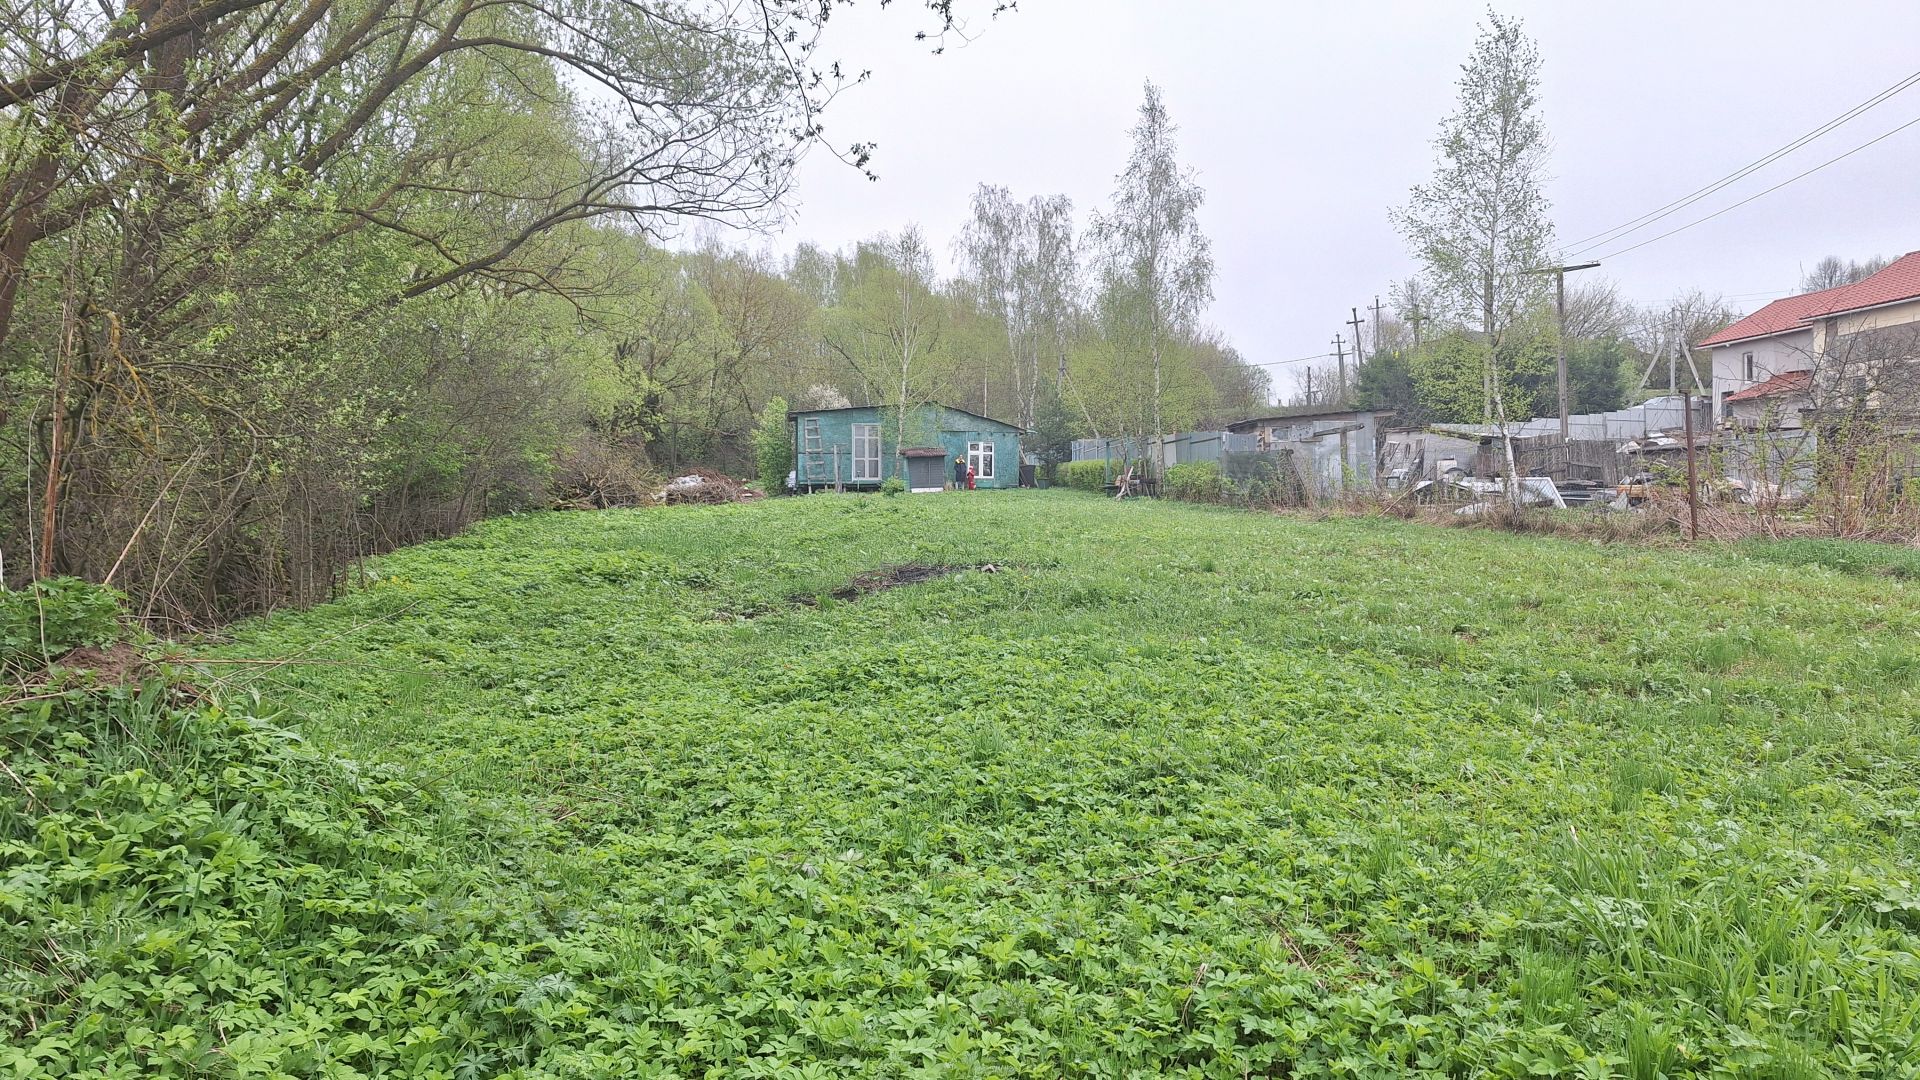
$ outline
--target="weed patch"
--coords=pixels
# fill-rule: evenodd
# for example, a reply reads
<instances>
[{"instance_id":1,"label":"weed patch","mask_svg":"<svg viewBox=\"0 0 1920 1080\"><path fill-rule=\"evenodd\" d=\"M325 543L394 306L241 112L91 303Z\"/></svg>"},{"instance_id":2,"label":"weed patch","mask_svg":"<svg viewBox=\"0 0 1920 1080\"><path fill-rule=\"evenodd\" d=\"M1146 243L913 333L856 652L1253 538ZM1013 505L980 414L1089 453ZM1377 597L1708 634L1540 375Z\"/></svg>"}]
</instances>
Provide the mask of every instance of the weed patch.
<instances>
[{"instance_id":1,"label":"weed patch","mask_svg":"<svg viewBox=\"0 0 1920 1080\"><path fill-rule=\"evenodd\" d=\"M1714 551L1604 544L1371 517L1315 521L1056 491L922 497L820 496L739 505L523 516L381 558L373 584L329 606L237 627L225 656L300 658L286 665L210 665L197 679L229 707L160 725L114 710L133 693L105 688L51 720L12 706L6 759L33 791L4 823L6 1065L19 1074L1100 1076L1913 1076L1919 1054L1920 706L1905 657L1920 638L1920 599L1901 577L1823 573ZM830 594L880 570L991 564L1001 573L949 572L846 602ZM715 620L716 606L782 617Z\"/></svg>"}]
</instances>

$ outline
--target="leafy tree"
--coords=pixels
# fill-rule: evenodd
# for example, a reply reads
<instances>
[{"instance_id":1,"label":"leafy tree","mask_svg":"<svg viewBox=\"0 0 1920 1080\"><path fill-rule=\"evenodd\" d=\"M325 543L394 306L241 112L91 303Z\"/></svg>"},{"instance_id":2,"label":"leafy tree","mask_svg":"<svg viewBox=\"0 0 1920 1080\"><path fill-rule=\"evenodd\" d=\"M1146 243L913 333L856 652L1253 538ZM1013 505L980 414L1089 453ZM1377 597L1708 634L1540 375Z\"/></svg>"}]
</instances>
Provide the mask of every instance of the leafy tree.
<instances>
[{"instance_id":1,"label":"leafy tree","mask_svg":"<svg viewBox=\"0 0 1920 1080\"><path fill-rule=\"evenodd\" d=\"M1423 265L1435 301L1451 315L1477 323L1483 418L1493 418L1501 384L1495 369L1507 330L1542 296L1542 279L1526 272L1547 262L1553 236L1543 187L1548 141L1538 107L1540 55L1518 20L1490 13L1459 80L1457 109L1442 121L1433 180L1412 190L1409 203L1394 213L1394 221Z\"/></svg>"},{"instance_id":2,"label":"leafy tree","mask_svg":"<svg viewBox=\"0 0 1920 1080\"><path fill-rule=\"evenodd\" d=\"M1008 380L1021 423L1031 424L1043 375L1042 359L1058 356L1075 303L1077 270L1072 231L1072 203L1064 196L1034 197L1024 204L1015 202L1007 188L981 184L973 197L972 214L959 244L968 281L986 309L1003 327L1006 339Z\"/></svg>"},{"instance_id":3,"label":"leafy tree","mask_svg":"<svg viewBox=\"0 0 1920 1080\"><path fill-rule=\"evenodd\" d=\"M1356 379L1354 402L1359 408L1394 411L1394 424L1412 427L1422 427L1433 421L1420 397L1409 350L1391 349L1377 351L1360 367Z\"/></svg>"},{"instance_id":4,"label":"leafy tree","mask_svg":"<svg viewBox=\"0 0 1920 1080\"><path fill-rule=\"evenodd\" d=\"M794 467L794 451L791 424L787 417L788 407L786 399L775 397L766 403L754 432L753 439L758 478L764 491L770 496L785 491L786 476Z\"/></svg>"},{"instance_id":5,"label":"leafy tree","mask_svg":"<svg viewBox=\"0 0 1920 1080\"><path fill-rule=\"evenodd\" d=\"M1620 336L1570 341L1568 348L1569 386L1572 413L1595 413L1624 408L1628 403L1628 370L1639 356L1630 343Z\"/></svg>"},{"instance_id":6,"label":"leafy tree","mask_svg":"<svg viewBox=\"0 0 1920 1080\"><path fill-rule=\"evenodd\" d=\"M1035 454L1046 475L1051 479L1057 466L1072 459L1072 441L1078 436L1080 429L1075 417L1057 390L1051 386L1043 386L1038 395L1033 423L1021 439L1024 450Z\"/></svg>"},{"instance_id":7,"label":"leafy tree","mask_svg":"<svg viewBox=\"0 0 1920 1080\"><path fill-rule=\"evenodd\" d=\"M1196 214L1205 197L1191 171L1180 166L1176 155L1175 128L1157 89L1150 81L1132 135L1133 147L1125 170L1119 177L1112 210L1096 216L1092 236L1100 254L1101 308L1113 344L1126 356L1146 361L1151 376L1150 429L1156 439L1168 429L1168 360L1177 342L1191 334L1201 307L1211 299L1214 270L1209 241L1200 230Z\"/></svg>"},{"instance_id":8,"label":"leafy tree","mask_svg":"<svg viewBox=\"0 0 1920 1080\"><path fill-rule=\"evenodd\" d=\"M908 427L923 405L935 400L942 385L939 379L943 367L938 352L949 329L950 313L946 299L936 292L931 250L917 227L910 226L899 233L862 246L855 261L850 284L841 305L826 313L822 340L843 361L861 385L866 402L888 409L893 422L895 451L909 447Z\"/></svg>"}]
</instances>

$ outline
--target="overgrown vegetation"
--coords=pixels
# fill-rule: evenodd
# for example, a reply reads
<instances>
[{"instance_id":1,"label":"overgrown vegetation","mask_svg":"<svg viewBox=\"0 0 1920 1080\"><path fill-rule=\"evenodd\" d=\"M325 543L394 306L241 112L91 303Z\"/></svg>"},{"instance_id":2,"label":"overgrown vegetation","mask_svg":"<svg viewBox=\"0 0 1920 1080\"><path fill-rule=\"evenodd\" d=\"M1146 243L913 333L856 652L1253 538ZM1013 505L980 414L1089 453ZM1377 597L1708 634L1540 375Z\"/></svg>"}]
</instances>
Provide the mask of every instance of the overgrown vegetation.
<instances>
[{"instance_id":1,"label":"overgrown vegetation","mask_svg":"<svg viewBox=\"0 0 1920 1080\"><path fill-rule=\"evenodd\" d=\"M1226 491L1225 479L1217 462L1193 462L1168 467L1166 475L1166 496L1188 502L1215 503L1222 501Z\"/></svg>"},{"instance_id":2,"label":"overgrown vegetation","mask_svg":"<svg viewBox=\"0 0 1920 1080\"><path fill-rule=\"evenodd\" d=\"M334 604L245 626L228 655L297 657L287 666L207 665L235 706L114 689L9 706L7 761L23 776L6 818L8 1052L18 1073L417 1073L555 1075L1247 1075L1917 1076L1920 1065L1916 682L1920 605L1907 581L1787 567L1725 552L1601 547L1368 518L1317 522L1058 493L986 492L954 497L818 497L747 505L510 518L381 559L371 585ZM834 591L902 566L979 567L837 601ZM254 722L247 679L308 742Z\"/></svg>"}]
</instances>

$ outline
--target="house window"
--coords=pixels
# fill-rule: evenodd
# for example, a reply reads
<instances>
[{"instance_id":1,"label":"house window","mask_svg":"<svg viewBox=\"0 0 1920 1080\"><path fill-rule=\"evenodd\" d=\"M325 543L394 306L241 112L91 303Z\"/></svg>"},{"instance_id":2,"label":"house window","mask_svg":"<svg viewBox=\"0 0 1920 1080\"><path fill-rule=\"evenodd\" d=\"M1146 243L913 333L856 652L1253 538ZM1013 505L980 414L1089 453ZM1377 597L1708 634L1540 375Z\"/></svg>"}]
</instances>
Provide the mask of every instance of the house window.
<instances>
[{"instance_id":1,"label":"house window","mask_svg":"<svg viewBox=\"0 0 1920 1080\"><path fill-rule=\"evenodd\" d=\"M1753 352L1746 352L1743 357L1744 369L1744 380L1749 382L1757 380L1757 369Z\"/></svg>"},{"instance_id":2,"label":"house window","mask_svg":"<svg viewBox=\"0 0 1920 1080\"><path fill-rule=\"evenodd\" d=\"M994 444L990 441L968 442L967 447L968 466L973 469L977 480L989 480L994 478Z\"/></svg>"},{"instance_id":3,"label":"house window","mask_svg":"<svg viewBox=\"0 0 1920 1080\"><path fill-rule=\"evenodd\" d=\"M852 441L852 456L851 479L856 482L880 480L880 425L876 423L851 425Z\"/></svg>"}]
</instances>

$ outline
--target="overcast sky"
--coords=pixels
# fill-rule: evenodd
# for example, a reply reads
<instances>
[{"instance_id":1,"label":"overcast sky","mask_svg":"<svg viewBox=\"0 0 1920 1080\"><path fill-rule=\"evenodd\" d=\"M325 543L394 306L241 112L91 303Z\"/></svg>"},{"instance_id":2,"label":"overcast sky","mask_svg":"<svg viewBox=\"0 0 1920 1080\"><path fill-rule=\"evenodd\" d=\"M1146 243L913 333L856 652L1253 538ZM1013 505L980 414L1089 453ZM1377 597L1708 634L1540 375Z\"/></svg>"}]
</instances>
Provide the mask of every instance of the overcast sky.
<instances>
[{"instance_id":1,"label":"overcast sky","mask_svg":"<svg viewBox=\"0 0 1920 1080\"><path fill-rule=\"evenodd\" d=\"M1432 172L1432 140L1486 7L1472 2L1278 3L1254 0L1021 0L1019 11L976 24L972 42L934 57L910 40L922 14L902 0L886 11L865 2L836 16L825 51L873 71L872 81L837 100L827 118L830 138L877 142L874 184L823 153L803 164L791 221L774 241L782 250L805 238L833 248L914 222L946 253L980 181L1006 185L1017 195L1067 193L1080 220L1109 201L1145 80L1157 82L1180 129L1180 153L1208 192L1200 223L1215 245L1216 297L1207 315L1252 362L1267 363L1283 396L1302 365L1280 363L1326 351L1354 305L1363 307L1415 269L1387 213ZM1920 3L1909 0L1840 0L1818 5L1777 0L1617 0L1603 5L1548 0L1497 5L1522 18L1544 54L1544 114L1553 138L1549 190L1559 239L1568 244L1623 223L1751 163L1920 69ZM1695 228L1608 261L1602 269L1631 301L1652 303L1694 287L1721 294L1743 311L1793 291L1803 268L1829 252L1852 258L1920 249L1920 123L1840 162ZM1728 205L1920 116L1920 85L1742 181L1632 237L1642 240ZM989 0L959 0L984 12Z\"/></svg>"}]
</instances>

